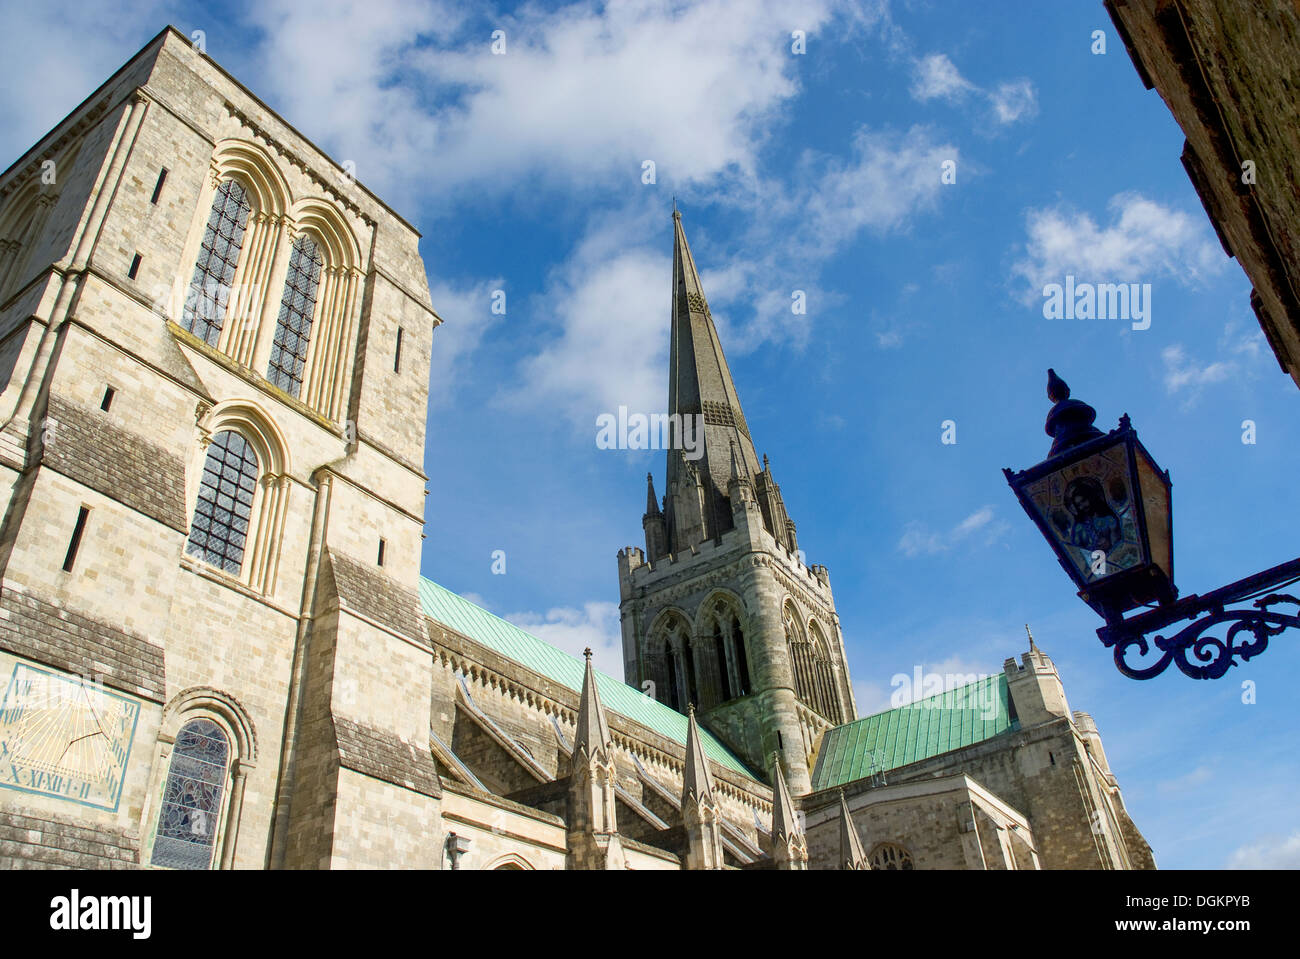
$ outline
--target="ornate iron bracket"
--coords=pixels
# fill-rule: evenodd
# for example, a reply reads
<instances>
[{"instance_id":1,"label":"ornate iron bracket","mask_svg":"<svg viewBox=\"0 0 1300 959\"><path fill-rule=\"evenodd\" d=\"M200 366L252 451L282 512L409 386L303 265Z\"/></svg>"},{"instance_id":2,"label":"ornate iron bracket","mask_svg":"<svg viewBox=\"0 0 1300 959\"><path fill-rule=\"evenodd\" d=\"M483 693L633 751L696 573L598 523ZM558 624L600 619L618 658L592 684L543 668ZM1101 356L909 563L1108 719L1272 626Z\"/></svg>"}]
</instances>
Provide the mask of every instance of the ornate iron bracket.
<instances>
[{"instance_id":1,"label":"ornate iron bracket","mask_svg":"<svg viewBox=\"0 0 1300 959\"><path fill-rule=\"evenodd\" d=\"M1269 639L1291 628L1300 629L1300 599L1291 594L1273 592L1256 599L1263 591L1300 581L1300 558L1251 576L1201 597L1194 595L1127 619L1112 617L1097 633L1105 647L1113 648L1116 667L1129 678L1145 680L1160 674L1172 663L1193 679L1219 679L1234 665L1251 659L1266 650ZM1152 645L1163 654L1153 664L1129 663L1129 654L1135 650L1139 658L1149 656ZM1195 620L1169 637L1157 632L1169 625L1189 619ZM1230 624L1222 639L1205 633L1220 624ZM1295 615L1271 608L1283 603L1298 608ZM1228 609L1230 604L1252 601L1248 608Z\"/></svg>"}]
</instances>

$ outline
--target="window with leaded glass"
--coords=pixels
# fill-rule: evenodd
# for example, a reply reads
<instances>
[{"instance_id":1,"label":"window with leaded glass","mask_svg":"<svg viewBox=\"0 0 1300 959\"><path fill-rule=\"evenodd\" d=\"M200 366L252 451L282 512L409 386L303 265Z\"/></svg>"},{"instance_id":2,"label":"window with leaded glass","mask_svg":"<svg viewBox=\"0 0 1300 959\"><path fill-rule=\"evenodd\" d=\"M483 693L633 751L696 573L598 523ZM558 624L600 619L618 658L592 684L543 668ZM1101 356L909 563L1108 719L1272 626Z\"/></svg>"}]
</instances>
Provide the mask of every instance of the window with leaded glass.
<instances>
[{"instance_id":1,"label":"window with leaded glass","mask_svg":"<svg viewBox=\"0 0 1300 959\"><path fill-rule=\"evenodd\" d=\"M238 259L251 209L244 187L233 179L221 184L216 192L184 308L181 325L209 344L215 346L224 321L226 309L231 293Z\"/></svg>"},{"instance_id":2,"label":"window with leaded glass","mask_svg":"<svg viewBox=\"0 0 1300 959\"><path fill-rule=\"evenodd\" d=\"M275 385L296 398L300 392L320 277L324 262L318 244L310 237L305 235L298 238L292 246L288 271L275 331L267 377Z\"/></svg>"},{"instance_id":3,"label":"window with leaded glass","mask_svg":"<svg viewBox=\"0 0 1300 959\"><path fill-rule=\"evenodd\" d=\"M212 438L205 462L186 551L229 573L238 574L241 569L259 468L257 455L251 444L239 433L225 430Z\"/></svg>"},{"instance_id":4,"label":"window with leaded glass","mask_svg":"<svg viewBox=\"0 0 1300 959\"><path fill-rule=\"evenodd\" d=\"M207 719L196 719L184 724L176 738L165 785L151 861L151 865L180 869L207 869L211 867L230 750L226 735L217 724Z\"/></svg>"},{"instance_id":5,"label":"window with leaded glass","mask_svg":"<svg viewBox=\"0 0 1300 959\"><path fill-rule=\"evenodd\" d=\"M875 847L869 857L873 870L889 870L910 871L914 869L913 859L909 851L901 845L885 842Z\"/></svg>"}]
</instances>

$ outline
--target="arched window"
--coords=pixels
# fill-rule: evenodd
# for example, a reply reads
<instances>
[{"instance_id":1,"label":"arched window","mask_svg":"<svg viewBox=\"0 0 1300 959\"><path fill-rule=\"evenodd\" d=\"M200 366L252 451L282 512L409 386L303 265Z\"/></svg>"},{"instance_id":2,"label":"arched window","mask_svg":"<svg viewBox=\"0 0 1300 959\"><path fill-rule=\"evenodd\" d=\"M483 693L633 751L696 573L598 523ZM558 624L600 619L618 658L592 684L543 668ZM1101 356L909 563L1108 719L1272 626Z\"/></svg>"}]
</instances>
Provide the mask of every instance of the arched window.
<instances>
[{"instance_id":1,"label":"arched window","mask_svg":"<svg viewBox=\"0 0 1300 959\"><path fill-rule=\"evenodd\" d=\"M302 235L293 244L273 341L267 377L272 383L296 398L300 392L324 259L319 245L310 236Z\"/></svg>"},{"instance_id":2,"label":"arched window","mask_svg":"<svg viewBox=\"0 0 1300 959\"><path fill-rule=\"evenodd\" d=\"M902 846L894 843L885 842L877 845L868 857L873 869L880 870L894 870L909 871L914 870L914 864L910 852Z\"/></svg>"},{"instance_id":3,"label":"arched window","mask_svg":"<svg viewBox=\"0 0 1300 959\"><path fill-rule=\"evenodd\" d=\"M737 695L741 696L748 695L751 689L751 684L748 667L746 648L746 640L737 617L733 616L732 621L732 634L736 659L738 686Z\"/></svg>"},{"instance_id":4,"label":"arched window","mask_svg":"<svg viewBox=\"0 0 1300 959\"><path fill-rule=\"evenodd\" d=\"M30 261L31 254L41 239L50 213L57 201L57 196L37 180L33 180L28 185L11 196L5 206L0 224L0 303L20 288L30 266L35 266Z\"/></svg>"},{"instance_id":5,"label":"arched window","mask_svg":"<svg viewBox=\"0 0 1300 959\"><path fill-rule=\"evenodd\" d=\"M236 431L222 431L213 436L206 458L186 551L229 573L238 575L241 569L259 471L258 457L251 444Z\"/></svg>"},{"instance_id":6,"label":"arched window","mask_svg":"<svg viewBox=\"0 0 1300 959\"><path fill-rule=\"evenodd\" d=\"M832 722L841 723L842 719L833 663L828 650L828 646L820 625L815 620L810 623L811 649L813 661L815 686L814 690L816 702L815 706L821 714Z\"/></svg>"},{"instance_id":7,"label":"arched window","mask_svg":"<svg viewBox=\"0 0 1300 959\"><path fill-rule=\"evenodd\" d=\"M230 755L229 743L223 730L209 719L196 719L184 724L176 738L165 785L151 860L151 865L180 869L206 869L211 867Z\"/></svg>"},{"instance_id":8,"label":"arched window","mask_svg":"<svg viewBox=\"0 0 1300 959\"><path fill-rule=\"evenodd\" d=\"M216 345L223 325L251 209L246 190L238 181L229 178L216 191L184 308L181 325L212 346Z\"/></svg>"},{"instance_id":9,"label":"arched window","mask_svg":"<svg viewBox=\"0 0 1300 959\"><path fill-rule=\"evenodd\" d=\"M679 641L686 672L686 694L689 704L700 705L694 659L694 650L689 634L686 629L682 628L678 631Z\"/></svg>"},{"instance_id":10,"label":"arched window","mask_svg":"<svg viewBox=\"0 0 1300 959\"><path fill-rule=\"evenodd\" d=\"M675 653L670 642L665 642L663 655L666 663L668 680L668 705L680 712L682 708L679 692Z\"/></svg>"},{"instance_id":11,"label":"arched window","mask_svg":"<svg viewBox=\"0 0 1300 959\"><path fill-rule=\"evenodd\" d=\"M726 653L725 643L720 621L714 620L713 639L717 662L718 673L720 678L720 685L721 701L726 702L733 698Z\"/></svg>"},{"instance_id":12,"label":"arched window","mask_svg":"<svg viewBox=\"0 0 1300 959\"><path fill-rule=\"evenodd\" d=\"M784 614L783 624L797 696L804 703L816 708L813 696L813 668L811 650L793 609L787 605Z\"/></svg>"}]
</instances>

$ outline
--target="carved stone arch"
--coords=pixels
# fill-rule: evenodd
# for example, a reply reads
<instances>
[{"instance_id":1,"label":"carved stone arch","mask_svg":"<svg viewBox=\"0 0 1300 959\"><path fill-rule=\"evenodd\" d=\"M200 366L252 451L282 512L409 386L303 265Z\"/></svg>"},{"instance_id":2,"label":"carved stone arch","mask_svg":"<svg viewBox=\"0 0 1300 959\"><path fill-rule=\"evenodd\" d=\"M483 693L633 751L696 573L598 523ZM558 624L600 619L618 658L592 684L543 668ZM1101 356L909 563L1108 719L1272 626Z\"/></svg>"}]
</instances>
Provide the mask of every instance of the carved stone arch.
<instances>
[{"instance_id":1,"label":"carved stone arch","mask_svg":"<svg viewBox=\"0 0 1300 959\"><path fill-rule=\"evenodd\" d=\"M514 853L510 853L493 860L486 868L490 870L521 870L534 871L535 867L520 855Z\"/></svg>"},{"instance_id":2,"label":"carved stone arch","mask_svg":"<svg viewBox=\"0 0 1300 959\"><path fill-rule=\"evenodd\" d=\"M731 590L719 587L712 590L698 606L694 625L704 708L729 701L748 692L749 683L747 650L743 646L748 630L749 617L743 599Z\"/></svg>"},{"instance_id":3,"label":"carved stone arch","mask_svg":"<svg viewBox=\"0 0 1300 959\"><path fill-rule=\"evenodd\" d=\"M161 820L168 806L168 782L172 775L172 752L183 730L197 722L199 727L216 728L225 739L228 752L224 773L220 778L221 791L220 802L208 813L216 817L210 843L215 861L211 865L224 869L233 868L239 835L245 785L248 771L255 767L257 756L257 737L254 724L241 703L228 693L211 687L199 686L185 689L172 698L164 707L148 795L142 810L142 836L148 837L142 849L142 862L153 861ZM183 775L193 775L187 767Z\"/></svg>"},{"instance_id":4,"label":"carved stone arch","mask_svg":"<svg viewBox=\"0 0 1300 959\"><path fill-rule=\"evenodd\" d=\"M248 191L248 199L255 212L276 217L283 217L292 203L292 193L288 183L271 154L255 141L239 138L230 138L218 142L214 148L211 162L214 185L231 178L238 179Z\"/></svg>"},{"instance_id":5,"label":"carved stone arch","mask_svg":"<svg viewBox=\"0 0 1300 959\"><path fill-rule=\"evenodd\" d=\"M31 252L43 233L50 213L58 199L57 187L41 183L41 175L39 171L24 183L8 198L0 215L0 302L18 289L30 262Z\"/></svg>"},{"instance_id":6,"label":"carved stone arch","mask_svg":"<svg viewBox=\"0 0 1300 959\"><path fill-rule=\"evenodd\" d=\"M683 711L693 699L692 692L696 678L692 645L693 627L691 619L681 607L669 606L660 611L652 621L648 633L647 662L650 668L650 678L655 684L655 699Z\"/></svg>"},{"instance_id":7,"label":"carved stone arch","mask_svg":"<svg viewBox=\"0 0 1300 959\"><path fill-rule=\"evenodd\" d=\"M742 598L734 591L721 587L714 587L697 607L693 624L697 635L703 635L711 619L718 614L720 606L728 607L730 613L735 614L743 627L748 629L748 612Z\"/></svg>"},{"instance_id":8,"label":"carved stone arch","mask_svg":"<svg viewBox=\"0 0 1300 959\"><path fill-rule=\"evenodd\" d=\"M200 197L187 245L182 276L177 278L179 299L168 312L180 325L243 366L253 368L260 332L274 300L278 305L279 290L270 291L275 276L282 271L289 222L286 214L292 202L291 189L274 157L255 141L230 137L215 144L211 158L209 181ZM233 278L216 281L210 273L212 257L204 252L204 243L213 244L211 216L224 184L235 182L242 188L249 213L229 266L233 267ZM210 299L229 298L222 306L212 306ZM205 298L202 290L212 287L212 294ZM203 315L211 311L211 320Z\"/></svg>"},{"instance_id":9,"label":"carved stone arch","mask_svg":"<svg viewBox=\"0 0 1300 959\"><path fill-rule=\"evenodd\" d=\"M807 641L807 632L804 623L804 617L801 609L792 596L788 595L783 599L781 607L782 613L782 625L787 635L791 632L790 627L794 627L794 632L799 641Z\"/></svg>"},{"instance_id":10,"label":"carved stone arch","mask_svg":"<svg viewBox=\"0 0 1300 959\"><path fill-rule=\"evenodd\" d=\"M242 433L254 446L263 465L264 471L276 476L291 472L290 450L284 434L269 411L259 403L245 399L235 399L219 403L206 413L199 423L203 437L209 437L222 430L234 429Z\"/></svg>"},{"instance_id":11,"label":"carved stone arch","mask_svg":"<svg viewBox=\"0 0 1300 959\"><path fill-rule=\"evenodd\" d=\"M160 732L174 738L182 725L195 715L203 715L216 721L230 734L232 744L241 763L251 767L257 760L257 737L254 724L244 708L234 696L212 687L197 686L185 689L172 698L164 708Z\"/></svg>"},{"instance_id":12,"label":"carved stone arch","mask_svg":"<svg viewBox=\"0 0 1300 959\"><path fill-rule=\"evenodd\" d=\"M691 633L692 627L692 620L685 610L676 606L667 606L660 610L651 623L646 635L652 637L662 637L675 632L672 628L679 621L688 637Z\"/></svg>"},{"instance_id":13,"label":"carved stone arch","mask_svg":"<svg viewBox=\"0 0 1300 959\"><path fill-rule=\"evenodd\" d=\"M303 237L310 237L316 244L322 265L316 283L315 303L308 319L310 327L305 354L298 356L302 363L297 395L306 404L335 422L341 418L355 354L354 342L361 296L363 256L359 243L345 216L334 206L323 199L312 197L300 200L290 211L295 233L292 244L300 244ZM273 353L273 334L276 330L282 313L277 294L276 317L267 316L268 331L258 351L258 361L271 360ZM286 276L277 276L283 291Z\"/></svg>"},{"instance_id":14,"label":"carved stone arch","mask_svg":"<svg viewBox=\"0 0 1300 959\"><path fill-rule=\"evenodd\" d=\"M327 265L335 268L360 269L362 256L360 246L344 215L332 204L322 198L310 197L301 199L291 206L290 215L298 234L310 233L321 243L326 253Z\"/></svg>"},{"instance_id":15,"label":"carved stone arch","mask_svg":"<svg viewBox=\"0 0 1300 959\"><path fill-rule=\"evenodd\" d=\"M266 595L274 592L290 490L292 486L290 449L283 433L269 412L252 400L238 399L219 403L198 420L199 442L187 485L187 496L192 510L199 497L209 443L216 435L227 431L236 433L247 441L258 458L258 479L244 540L244 558L239 573L239 581Z\"/></svg>"},{"instance_id":16,"label":"carved stone arch","mask_svg":"<svg viewBox=\"0 0 1300 959\"><path fill-rule=\"evenodd\" d=\"M910 871L916 869L912 855L908 849L900 843L890 842L880 842L873 847L867 857L873 870L893 870Z\"/></svg>"},{"instance_id":17,"label":"carved stone arch","mask_svg":"<svg viewBox=\"0 0 1300 959\"><path fill-rule=\"evenodd\" d=\"M837 673L835 662L830 652L831 648L824 631L815 617L809 617L807 624L807 634L809 638L813 672L812 706L825 718L836 724L844 721L839 699Z\"/></svg>"},{"instance_id":18,"label":"carved stone arch","mask_svg":"<svg viewBox=\"0 0 1300 959\"><path fill-rule=\"evenodd\" d=\"M820 659L831 660L829 643L826 639L824 631L815 617L810 617L805 624L806 633L813 648L814 655Z\"/></svg>"}]
</instances>

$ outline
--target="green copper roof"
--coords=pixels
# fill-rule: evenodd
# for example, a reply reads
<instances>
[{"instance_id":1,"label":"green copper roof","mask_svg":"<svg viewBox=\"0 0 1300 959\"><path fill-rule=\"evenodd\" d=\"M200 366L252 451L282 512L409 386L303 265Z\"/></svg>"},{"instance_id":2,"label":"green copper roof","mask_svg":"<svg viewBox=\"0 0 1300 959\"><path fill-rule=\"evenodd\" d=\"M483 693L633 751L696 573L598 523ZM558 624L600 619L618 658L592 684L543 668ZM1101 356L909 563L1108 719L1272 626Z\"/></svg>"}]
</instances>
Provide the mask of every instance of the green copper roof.
<instances>
[{"instance_id":1,"label":"green copper roof","mask_svg":"<svg viewBox=\"0 0 1300 959\"><path fill-rule=\"evenodd\" d=\"M978 743L1020 726L1011 716L1006 674L999 674L828 730L822 740L812 778L813 791L831 788Z\"/></svg>"},{"instance_id":2,"label":"green copper roof","mask_svg":"<svg viewBox=\"0 0 1300 959\"><path fill-rule=\"evenodd\" d=\"M428 579L420 577L419 592L424 613L431 618L533 671L580 693L584 674L584 661L552 646ZM609 676L596 672L597 690L606 710L618 713L684 746L687 740L688 720L686 716ZM741 761L706 730L701 730L704 749L709 758L726 768L750 778L755 778Z\"/></svg>"}]
</instances>

